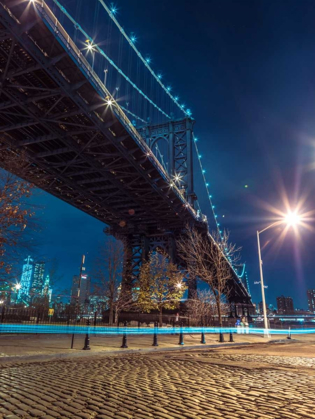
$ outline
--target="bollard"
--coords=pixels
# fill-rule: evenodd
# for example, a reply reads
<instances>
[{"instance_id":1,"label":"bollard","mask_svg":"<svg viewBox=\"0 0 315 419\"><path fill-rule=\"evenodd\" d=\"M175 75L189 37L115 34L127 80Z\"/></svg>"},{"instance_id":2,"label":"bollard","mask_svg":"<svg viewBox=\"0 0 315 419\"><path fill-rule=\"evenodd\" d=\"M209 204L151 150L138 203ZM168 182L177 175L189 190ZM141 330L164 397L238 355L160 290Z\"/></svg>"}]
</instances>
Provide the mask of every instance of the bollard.
<instances>
[{"instance_id":1,"label":"bollard","mask_svg":"<svg viewBox=\"0 0 315 419\"><path fill-rule=\"evenodd\" d=\"M230 337L229 342L234 342L233 335L232 331L230 331Z\"/></svg>"},{"instance_id":2,"label":"bollard","mask_svg":"<svg viewBox=\"0 0 315 419\"><path fill-rule=\"evenodd\" d=\"M124 331L122 343L121 348L128 348L127 343L127 338L126 329L127 323L125 320L124 325L125 329Z\"/></svg>"},{"instance_id":3,"label":"bollard","mask_svg":"<svg viewBox=\"0 0 315 419\"><path fill-rule=\"evenodd\" d=\"M184 345L184 340L183 335L182 324L181 322L180 328L179 341L179 345Z\"/></svg>"},{"instance_id":4,"label":"bollard","mask_svg":"<svg viewBox=\"0 0 315 419\"><path fill-rule=\"evenodd\" d=\"M88 327L85 339L85 341L84 345L83 350L89 350L91 349L90 346L89 330L90 322L89 317L87 320L87 327Z\"/></svg>"},{"instance_id":5,"label":"bollard","mask_svg":"<svg viewBox=\"0 0 315 419\"><path fill-rule=\"evenodd\" d=\"M291 339L291 329L289 326L289 329L287 339Z\"/></svg>"},{"instance_id":6,"label":"bollard","mask_svg":"<svg viewBox=\"0 0 315 419\"><path fill-rule=\"evenodd\" d=\"M4 321L5 310L5 306L2 306L1 321L2 324Z\"/></svg>"},{"instance_id":7,"label":"bollard","mask_svg":"<svg viewBox=\"0 0 315 419\"><path fill-rule=\"evenodd\" d=\"M203 344L206 344L205 335L203 331L201 334L201 342L199 343Z\"/></svg>"},{"instance_id":8,"label":"bollard","mask_svg":"<svg viewBox=\"0 0 315 419\"><path fill-rule=\"evenodd\" d=\"M74 343L74 333L72 334L71 345L71 349L73 349Z\"/></svg>"},{"instance_id":9,"label":"bollard","mask_svg":"<svg viewBox=\"0 0 315 419\"><path fill-rule=\"evenodd\" d=\"M220 337L219 341L220 343L224 342L224 336L222 332L220 332Z\"/></svg>"},{"instance_id":10,"label":"bollard","mask_svg":"<svg viewBox=\"0 0 315 419\"><path fill-rule=\"evenodd\" d=\"M140 321L138 321L138 329L140 329L141 325Z\"/></svg>"},{"instance_id":11,"label":"bollard","mask_svg":"<svg viewBox=\"0 0 315 419\"><path fill-rule=\"evenodd\" d=\"M158 324L156 321L154 324L154 331L153 342L152 346L160 346L158 345L157 334Z\"/></svg>"},{"instance_id":12,"label":"bollard","mask_svg":"<svg viewBox=\"0 0 315 419\"><path fill-rule=\"evenodd\" d=\"M97 323L97 312L95 312L94 315L94 327L96 327Z\"/></svg>"}]
</instances>

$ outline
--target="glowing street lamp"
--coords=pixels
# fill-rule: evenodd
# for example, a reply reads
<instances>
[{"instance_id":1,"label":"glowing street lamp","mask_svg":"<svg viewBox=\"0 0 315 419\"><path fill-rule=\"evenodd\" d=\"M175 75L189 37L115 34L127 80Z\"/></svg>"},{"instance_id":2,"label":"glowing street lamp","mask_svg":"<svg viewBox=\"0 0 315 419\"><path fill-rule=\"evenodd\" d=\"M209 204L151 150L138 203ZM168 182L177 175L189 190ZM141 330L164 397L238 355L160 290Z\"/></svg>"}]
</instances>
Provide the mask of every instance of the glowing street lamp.
<instances>
[{"instance_id":1,"label":"glowing street lamp","mask_svg":"<svg viewBox=\"0 0 315 419\"><path fill-rule=\"evenodd\" d=\"M257 232L258 253L259 259L260 277L261 291L262 295L263 313L264 321L265 337L269 337L268 329L270 328L268 326L267 315L265 296L265 289L263 277L263 271L261 253L260 238L260 234L269 229L278 225L285 223L289 227L293 227L299 224L301 217L296 212L290 212L284 216L282 220L277 221L268 226L262 230Z\"/></svg>"}]
</instances>

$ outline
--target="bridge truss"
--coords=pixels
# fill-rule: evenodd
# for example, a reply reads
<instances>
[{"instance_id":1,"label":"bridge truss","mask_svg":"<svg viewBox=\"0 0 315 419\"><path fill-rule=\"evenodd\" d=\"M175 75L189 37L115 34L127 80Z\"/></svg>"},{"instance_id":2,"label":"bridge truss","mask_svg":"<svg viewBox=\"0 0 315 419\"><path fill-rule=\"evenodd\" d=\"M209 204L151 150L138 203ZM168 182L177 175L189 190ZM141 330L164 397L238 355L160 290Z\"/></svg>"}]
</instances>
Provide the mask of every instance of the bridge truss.
<instances>
[{"instance_id":1,"label":"bridge truss","mask_svg":"<svg viewBox=\"0 0 315 419\"><path fill-rule=\"evenodd\" d=\"M32 182L40 188L94 217L108 225L110 234L123 239L125 246L125 265L124 280L130 284L137 277L141 263L151 251L161 247L177 263L176 240L189 223L207 234L208 223L198 216L194 206L192 146L194 121L190 118L153 126L147 125L137 131L81 53L44 1L39 1L31 8L29 2L12 0L0 0L0 165L10 171L5 155L24 154L28 167L26 179ZM231 265L233 291L230 296L231 301L251 307L250 296ZM167 140L169 153L169 174L155 157L150 147L162 137ZM178 173L183 180L182 189L172 178ZM24 172L16 170L15 174L24 177ZM196 287L193 282L190 286L190 292Z\"/></svg>"}]
</instances>

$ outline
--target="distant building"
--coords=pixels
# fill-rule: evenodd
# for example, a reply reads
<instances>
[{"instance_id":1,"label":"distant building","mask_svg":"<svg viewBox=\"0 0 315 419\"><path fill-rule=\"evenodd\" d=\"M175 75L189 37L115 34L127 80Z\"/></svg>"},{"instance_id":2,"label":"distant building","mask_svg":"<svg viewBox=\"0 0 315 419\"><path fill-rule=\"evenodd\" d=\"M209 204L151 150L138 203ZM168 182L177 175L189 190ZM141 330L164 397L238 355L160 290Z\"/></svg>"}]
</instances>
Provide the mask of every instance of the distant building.
<instances>
[{"instance_id":1,"label":"distant building","mask_svg":"<svg viewBox=\"0 0 315 419\"><path fill-rule=\"evenodd\" d=\"M52 288L50 286L50 278L49 274L46 276L44 284L42 288L42 295L44 296L48 296L49 303L51 303L52 293Z\"/></svg>"},{"instance_id":2,"label":"distant building","mask_svg":"<svg viewBox=\"0 0 315 419\"><path fill-rule=\"evenodd\" d=\"M88 275L84 273L84 274L81 275L80 292L79 303L80 305L86 303L86 302L89 298L90 294L90 279ZM73 303L77 302L80 275L74 275L73 278L72 282L71 295L71 303Z\"/></svg>"},{"instance_id":3,"label":"distant building","mask_svg":"<svg viewBox=\"0 0 315 419\"><path fill-rule=\"evenodd\" d=\"M294 314L294 312L293 299L290 297L286 297L282 295L283 296L277 297L277 304L278 314Z\"/></svg>"},{"instance_id":4,"label":"distant building","mask_svg":"<svg viewBox=\"0 0 315 419\"><path fill-rule=\"evenodd\" d=\"M34 265L34 269L32 275L32 281L30 295L32 297L37 297L42 295L42 293L44 285L45 262L36 262Z\"/></svg>"},{"instance_id":5,"label":"distant building","mask_svg":"<svg viewBox=\"0 0 315 419\"><path fill-rule=\"evenodd\" d=\"M96 312L99 314L101 314L107 307L107 303L108 299L106 296L92 295L89 298L89 308L90 312Z\"/></svg>"},{"instance_id":6,"label":"distant building","mask_svg":"<svg viewBox=\"0 0 315 419\"><path fill-rule=\"evenodd\" d=\"M30 297L30 290L32 281L32 277L34 268L34 262L33 260L29 255L24 261L20 283L20 288L18 294L18 301L20 302L24 302L29 301Z\"/></svg>"},{"instance_id":7,"label":"distant building","mask_svg":"<svg viewBox=\"0 0 315 419\"><path fill-rule=\"evenodd\" d=\"M309 289L311 290L307 290L308 306L309 310L311 313L315 313L315 289Z\"/></svg>"}]
</instances>

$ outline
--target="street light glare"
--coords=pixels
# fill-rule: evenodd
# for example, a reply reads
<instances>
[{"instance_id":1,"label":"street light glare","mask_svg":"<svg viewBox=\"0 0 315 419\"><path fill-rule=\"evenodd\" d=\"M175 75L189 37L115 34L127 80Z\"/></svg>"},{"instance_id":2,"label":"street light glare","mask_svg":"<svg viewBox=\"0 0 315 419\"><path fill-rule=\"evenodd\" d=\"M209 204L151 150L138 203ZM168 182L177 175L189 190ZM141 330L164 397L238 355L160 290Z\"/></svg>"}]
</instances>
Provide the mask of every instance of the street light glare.
<instances>
[{"instance_id":1,"label":"street light glare","mask_svg":"<svg viewBox=\"0 0 315 419\"><path fill-rule=\"evenodd\" d=\"M297 225L301 220L301 218L296 212L292 212L290 211L285 217L285 221L288 225L293 226Z\"/></svg>"}]
</instances>

